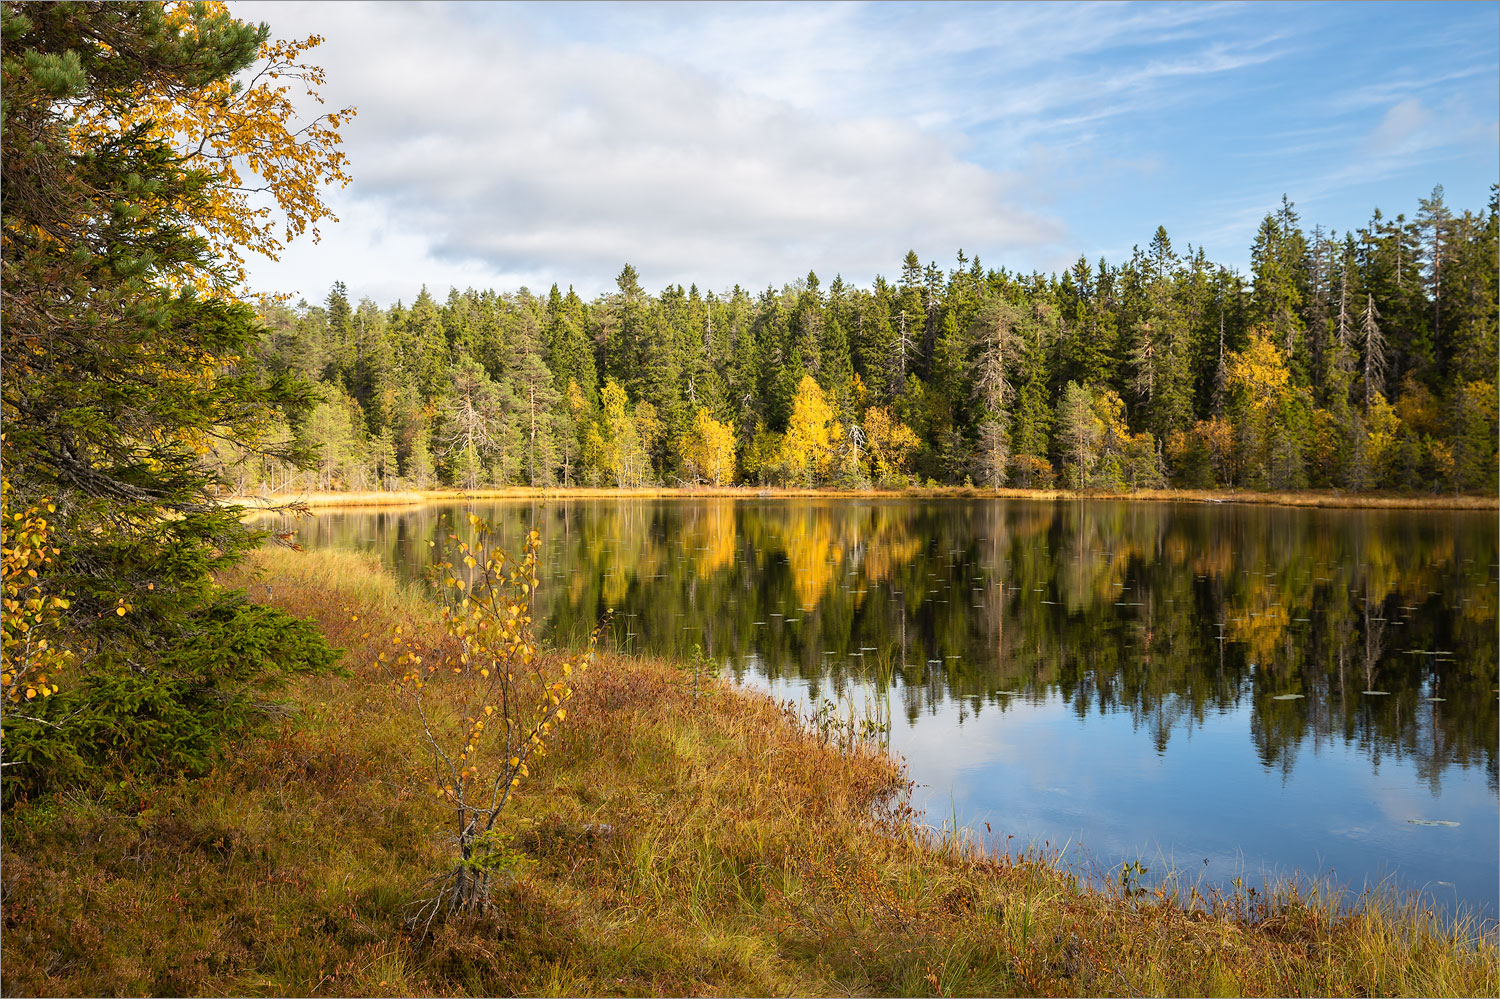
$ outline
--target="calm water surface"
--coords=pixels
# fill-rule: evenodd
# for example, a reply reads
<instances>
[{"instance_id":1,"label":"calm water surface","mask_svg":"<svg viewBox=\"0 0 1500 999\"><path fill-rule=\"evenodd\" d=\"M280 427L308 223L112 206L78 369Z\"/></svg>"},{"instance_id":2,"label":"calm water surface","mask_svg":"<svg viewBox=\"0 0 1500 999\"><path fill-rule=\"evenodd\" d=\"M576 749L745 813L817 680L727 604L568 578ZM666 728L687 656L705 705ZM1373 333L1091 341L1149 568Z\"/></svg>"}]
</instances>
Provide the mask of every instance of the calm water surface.
<instances>
[{"instance_id":1,"label":"calm water surface","mask_svg":"<svg viewBox=\"0 0 1500 999\"><path fill-rule=\"evenodd\" d=\"M826 700L862 711L890 710L890 746L908 761L918 803L938 825L953 818L1014 849L1047 844L1078 862L1104 868L1134 860L1214 884L1296 874L1325 876L1355 890L1382 882L1495 917L1500 886L1500 798L1497 789L1497 523L1494 513L1282 509L1228 505L1079 502L710 499L507 502L382 512L331 512L297 524L303 544L372 550L404 578L420 578L435 540L477 511L514 544L533 523L543 532L545 565L537 617L549 638L577 640L607 606L616 609L614 642L633 650L683 656L700 646L741 680L812 709Z\"/></svg>"}]
</instances>

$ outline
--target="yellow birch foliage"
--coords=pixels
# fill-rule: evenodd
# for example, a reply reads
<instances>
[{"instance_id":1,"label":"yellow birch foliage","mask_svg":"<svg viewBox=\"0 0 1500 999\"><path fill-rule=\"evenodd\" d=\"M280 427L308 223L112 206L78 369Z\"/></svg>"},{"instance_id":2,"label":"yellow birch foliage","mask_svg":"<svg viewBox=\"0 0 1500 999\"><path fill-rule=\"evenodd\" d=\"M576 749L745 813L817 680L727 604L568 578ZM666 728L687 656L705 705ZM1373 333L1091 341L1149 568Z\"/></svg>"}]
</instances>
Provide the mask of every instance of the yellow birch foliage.
<instances>
[{"instance_id":1,"label":"yellow birch foliage","mask_svg":"<svg viewBox=\"0 0 1500 999\"><path fill-rule=\"evenodd\" d=\"M23 511L12 512L12 487L8 478L0 478L0 576L3 580L3 615L0 619L0 688L8 705L51 695L59 689L54 678L76 660L74 652L56 645L64 613L70 605L66 594L47 594L40 578L60 550L50 544L52 526L46 516L56 511L51 501L32 506ZM125 613L123 602L116 612Z\"/></svg>"},{"instance_id":2,"label":"yellow birch foliage","mask_svg":"<svg viewBox=\"0 0 1500 999\"><path fill-rule=\"evenodd\" d=\"M904 480L910 455L920 444L915 433L907 426L899 421L887 407L872 407L865 413L864 426L867 447L872 461L872 478L879 484L893 484Z\"/></svg>"},{"instance_id":3,"label":"yellow birch foliage","mask_svg":"<svg viewBox=\"0 0 1500 999\"><path fill-rule=\"evenodd\" d=\"M1125 406L1123 400L1113 389L1101 386L1094 390L1094 414L1099 423L1101 430L1100 447L1105 456L1124 451L1133 437L1125 416Z\"/></svg>"},{"instance_id":4,"label":"yellow birch foliage","mask_svg":"<svg viewBox=\"0 0 1500 999\"><path fill-rule=\"evenodd\" d=\"M735 462L735 428L732 422L725 424L714 419L707 408L700 408L695 417L693 425L682 437L680 448L686 466L691 474L717 487L733 481Z\"/></svg>"},{"instance_id":5,"label":"yellow birch foliage","mask_svg":"<svg viewBox=\"0 0 1500 999\"><path fill-rule=\"evenodd\" d=\"M397 626L391 638L393 651L378 658L399 685L422 724L426 752L433 767L432 780L440 797L457 811L456 841L463 866L481 865L490 853L488 836L501 810L529 772L531 759L545 755L553 728L565 720L574 677L589 664L605 625L601 622L583 652L570 656L545 655L533 631L532 607L536 586L541 536L534 530L528 533L523 556L514 559L493 544L490 524L471 514L472 543L450 534L443 557L432 567L444 601L443 621L452 643L446 652L425 649ZM484 907L484 900L469 896L463 905Z\"/></svg>"},{"instance_id":6,"label":"yellow birch foliage","mask_svg":"<svg viewBox=\"0 0 1500 999\"><path fill-rule=\"evenodd\" d=\"M1191 432L1209 458L1218 484L1224 484L1233 480L1238 471L1234 458L1234 433L1232 425L1228 421L1212 415L1209 419L1196 422Z\"/></svg>"},{"instance_id":7,"label":"yellow birch foliage","mask_svg":"<svg viewBox=\"0 0 1500 999\"><path fill-rule=\"evenodd\" d=\"M1367 452L1371 466L1379 475L1383 476L1394 452L1402 429L1402 420L1398 412L1381 393L1375 393L1366 415L1367 437Z\"/></svg>"},{"instance_id":8,"label":"yellow birch foliage","mask_svg":"<svg viewBox=\"0 0 1500 999\"><path fill-rule=\"evenodd\" d=\"M650 469L649 460L638 419L644 414L648 423L655 423L655 409L646 404L637 405L635 418L631 415L626 391L615 379L607 379L601 394L601 403L608 440L601 438L603 469L616 480L616 485L623 488L634 488L647 484Z\"/></svg>"},{"instance_id":9,"label":"yellow birch foliage","mask_svg":"<svg viewBox=\"0 0 1500 999\"><path fill-rule=\"evenodd\" d=\"M1228 382L1231 389L1240 391L1256 411L1263 412L1279 404L1282 395L1290 386L1290 373L1282 353L1268 330L1259 327L1251 331L1249 343L1245 349L1229 355L1227 368Z\"/></svg>"},{"instance_id":10,"label":"yellow birch foliage","mask_svg":"<svg viewBox=\"0 0 1500 999\"><path fill-rule=\"evenodd\" d=\"M153 77L142 80L127 107L80 107L73 133L74 144L83 149L137 128L177 149L183 167L208 172L208 212L195 220L214 253L241 288L246 284L244 249L277 259L285 244L310 230L315 243L320 237L317 223L326 218L337 221L324 199L323 188L350 183L339 130L356 112L354 106L325 112L303 123L297 109L298 98L323 106L324 70L302 61L303 55L323 42L322 36L313 35L301 40L265 40L252 76L239 81L221 80L194 87L177 78ZM186 36L210 32L234 16L224 2L165 3L167 21ZM183 274L179 278L206 291L212 282L209 274Z\"/></svg>"},{"instance_id":11,"label":"yellow birch foliage","mask_svg":"<svg viewBox=\"0 0 1500 999\"><path fill-rule=\"evenodd\" d=\"M821 387L811 376L804 376L799 384L793 404L793 412L779 452L779 463L788 482L792 484L810 486L827 477L833 458L834 432L832 410Z\"/></svg>"}]
</instances>

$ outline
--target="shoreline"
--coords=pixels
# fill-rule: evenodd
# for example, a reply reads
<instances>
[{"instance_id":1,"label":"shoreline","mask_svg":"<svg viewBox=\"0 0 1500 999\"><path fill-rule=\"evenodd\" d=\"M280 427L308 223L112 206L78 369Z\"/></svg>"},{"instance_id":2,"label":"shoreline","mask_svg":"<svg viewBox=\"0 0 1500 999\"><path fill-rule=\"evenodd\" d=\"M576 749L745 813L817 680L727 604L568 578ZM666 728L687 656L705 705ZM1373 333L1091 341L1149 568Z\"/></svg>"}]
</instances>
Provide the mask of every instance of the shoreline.
<instances>
[{"instance_id":1,"label":"shoreline","mask_svg":"<svg viewBox=\"0 0 1500 999\"><path fill-rule=\"evenodd\" d=\"M1500 510L1500 496L1472 495L1402 496L1314 491L1287 493L1265 493L1242 490L1190 490L1166 489L1113 492L1005 488L953 487L847 490L827 488L797 489L774 487L558 487L516 487L468 490L449 489L307 493L265 496L225 496L218 501L223 505L239 505L249 514L293 504L313 509L414 507L471 500L502 501L708 499L762 500L811 499L992 499L1049 502L1105 501L1252 505L1291 508L1461 510Z\"/></svg>"},{"instance_id":2,"label":"shoreline","mask_svg":"<svg viewBox=\"0 0 1500 999\"><path fill-rule=\"evenodd\" d=\"M431 604L359 553L262 549L220 582L312 621L345 653L347 676L307 678L287 692L296 709L265 739L245 739L199 779L110 783L94 794L60 794L6 809L6 994L1081 995L1494 995L1497 979L1494 929L1471 919L1452 922L1397 892L1366 894L1351 912L1324 885L1179 895L1113 875L1087 878L1045 853L1005 854L961 833L934 829L901 803L906 773L879 743L830 734L767 695L716 681L701 697L678 661L604 653L581 677L566 721L502 822L512 866L496 881L495 914L442 924L427 941L401 930L401 916L428 876L452 864L447 811L429 794L414 720L380 667L393 627L436 640L442 631Z\"/></svg>"}]
</instances>

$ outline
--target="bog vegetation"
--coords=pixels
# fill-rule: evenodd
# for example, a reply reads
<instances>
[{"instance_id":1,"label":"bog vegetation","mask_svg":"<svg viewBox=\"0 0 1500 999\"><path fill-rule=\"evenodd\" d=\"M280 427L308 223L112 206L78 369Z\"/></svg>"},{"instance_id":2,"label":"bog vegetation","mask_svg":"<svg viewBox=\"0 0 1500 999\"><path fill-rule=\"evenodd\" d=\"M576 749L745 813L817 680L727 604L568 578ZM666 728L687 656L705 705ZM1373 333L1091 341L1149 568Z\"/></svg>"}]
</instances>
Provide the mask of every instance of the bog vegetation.
<instances>
[{"instance_id":1,"label":"bog vegetation","mask_svg":"<svg viewBox=\"0 0 1500 999\"><path fill-rule=\"evenodd\" d=\"M134 781L90 795L57 795L7 814L3 960L5 994L601 995L1489 995L1497 989L1495 940L1474 923L1454 926L1390 896L1341 915L1336 896L1302 891L1203 893L1183 905L1120 868L1100 871L1092 887L1041 857L1007 858L911 823L900 809L903 775L886 754L824 717L800 720L765 699L714 686L665 662L602 653L571 700L567 721L497 824L506 860L493 874L494 912L435 923L428 937L401 928L430 874L452 867L452 807L416 785L432 776L417 720L379 664L396 626L430 646L446 640L441 616L422 595L403 590L368 557L339 551L315 559L271 548L230 578L290 615L309 615L346 653L351 679L315 675L294 681L302 718L284 721L270 739L239 741L203 779L189 783Z\"/></svg>"}]
</instances>

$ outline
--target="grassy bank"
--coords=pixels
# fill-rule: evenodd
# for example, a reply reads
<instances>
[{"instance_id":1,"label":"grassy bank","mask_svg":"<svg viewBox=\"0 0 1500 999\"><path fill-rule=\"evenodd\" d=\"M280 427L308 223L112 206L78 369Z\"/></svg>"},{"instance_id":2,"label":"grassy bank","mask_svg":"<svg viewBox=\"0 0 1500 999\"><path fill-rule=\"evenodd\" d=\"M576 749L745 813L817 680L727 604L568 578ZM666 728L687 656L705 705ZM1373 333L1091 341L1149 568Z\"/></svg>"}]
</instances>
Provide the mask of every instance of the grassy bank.
<instances>
[{"instance_id":1,"label":"grassy bank","mask_svg":"<svg viewBox=\"0 0 1500 999\"><path fill-rule=\"evenodd\" d=\"M1221 503L1307 507L1390 509L1430 509L1491 510L1500 508L1500 496L1392 495L1312 491L1274 493L1243 490L1201 490L1167 489L1114 492L1049 489L986 489L975 487L916 487L888 490L799 489L739 487L643 488L509 488L470 490L416 490L310 493L265 497L258 496L228 497L223 501L255 508L295 502L314 508L337 507L398 507L472 500L633 499L725 497L745 499L770 498L934 498L1015 499L1049 501L1090 500L1128 500L1146 502Z\"/></svg>"},{"instance_id":2,"label":"grassy bank","mask_svg":"<svg viewBox=\"0 0 1500 999\"><path fill-rule=\"evenodd\" d=\"M244 743L204 780L149 784L120 779L100 791L61 794L8 809L4 819L3 990L5 994L952 994L1479 995L1497 992L1496 940L1390 903L1339 916L1330 904L1293 894L1196 901L1186 908L1156 894L1088 887L1045 861L994 857L916 826L900 809L901 770L879 751L838 749L766 699L722 687L697 703L672 663L605 656L583 677L559 738L503 820L520 861L497 891L498 914L416 938L400 930L403 905L420 894L423 880L451 865L443 810L413 787L417 722L403 714L374 660L394 625L437 634L432 609L357 554L261 551L242 577L254 597L315 618L347 655L350 677L306 680L294 693L301 711L272 739Z\"/></svg>"}]
</instances>

